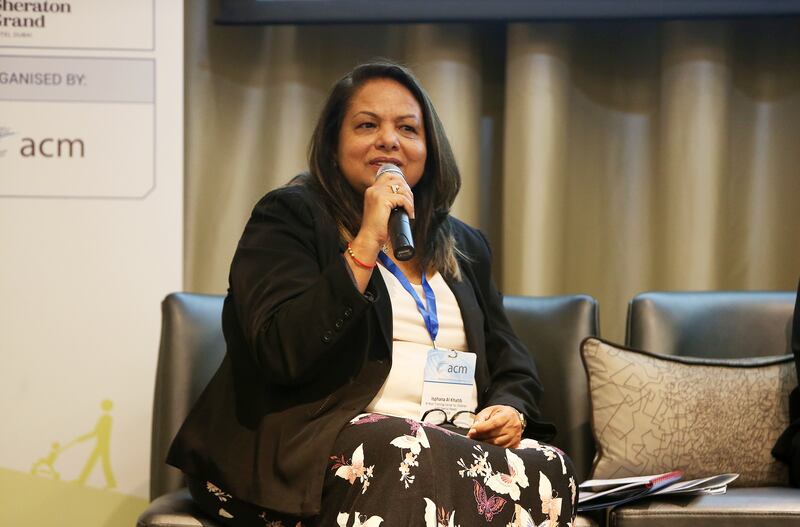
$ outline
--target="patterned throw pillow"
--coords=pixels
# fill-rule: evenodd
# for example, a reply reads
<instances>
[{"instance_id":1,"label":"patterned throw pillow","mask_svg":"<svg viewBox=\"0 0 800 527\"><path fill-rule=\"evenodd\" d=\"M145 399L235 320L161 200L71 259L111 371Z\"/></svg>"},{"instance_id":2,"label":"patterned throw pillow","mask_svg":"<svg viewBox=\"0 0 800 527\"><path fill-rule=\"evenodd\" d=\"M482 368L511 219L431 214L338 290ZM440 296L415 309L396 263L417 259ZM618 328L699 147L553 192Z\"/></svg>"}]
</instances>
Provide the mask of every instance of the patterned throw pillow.
<instances>
[{"instance_id":1,"label":"patterned throw pillow","mask_svg":"<svg viewBox=\"0 0 800 527\"><path fill-rule=\"evenodd\" d=\"M771 457L770 451L780 433L786 428L789 419L788 400L791 389L797 384L792 356L712 360L668 356L628 349L590 337L580 347L588 377L592 410L592 425L597 447L592 478L611 478L662 473L676 469L684 470L684 480L733 471L740 474L734 486L788 485L787 467Z\"/></svg>"}]
</instances>

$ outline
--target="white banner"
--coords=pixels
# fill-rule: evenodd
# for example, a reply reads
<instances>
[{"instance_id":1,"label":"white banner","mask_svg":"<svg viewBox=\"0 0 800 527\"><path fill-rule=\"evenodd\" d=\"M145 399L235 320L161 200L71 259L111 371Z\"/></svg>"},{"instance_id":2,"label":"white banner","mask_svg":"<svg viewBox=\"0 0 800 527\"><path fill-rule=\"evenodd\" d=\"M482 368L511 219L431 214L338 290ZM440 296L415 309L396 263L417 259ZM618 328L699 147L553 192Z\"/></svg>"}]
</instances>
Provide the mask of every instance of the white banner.
<instances>
[{"instance_id":1,"label":"white banner","mask_svg":"<svg viewBox=\"0 0 800 527\"><path fill-rule=\"evenodd\" d=\"M0 413L5 421L0 439L0 526L133 526L148 497L152 397L160 327L160 302L167 293L182 289L183 169L183 1L81 0L50 2L0 0L0 318Z\"/></svg>"}]
</instances>

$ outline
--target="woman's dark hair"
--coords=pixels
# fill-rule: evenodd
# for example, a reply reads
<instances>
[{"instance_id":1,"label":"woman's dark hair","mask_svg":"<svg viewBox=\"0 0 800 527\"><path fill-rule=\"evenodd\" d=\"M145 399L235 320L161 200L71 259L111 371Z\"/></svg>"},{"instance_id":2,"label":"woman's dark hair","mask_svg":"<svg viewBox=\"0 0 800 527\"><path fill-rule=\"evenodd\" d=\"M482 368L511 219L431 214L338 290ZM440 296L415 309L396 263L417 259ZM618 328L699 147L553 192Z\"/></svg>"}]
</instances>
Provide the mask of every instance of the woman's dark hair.
<instances>
[{"instance_id":1,"label":"woman's dark hair","mask_svg":"<svg viewBox=\"0 0 800 527\"><path fill-rule=\"evenodd\" d=\"M323 108L309 146L309 167L314 185L323 195L323 201L329 212L338 223L341 235L347 242L356 236L361 224L363 207L363 196L354 189L340 172L336 162L340 130L351 99L366 82L376 79L391 79L401 84L411 92L420 106L425 129L427 155L423 176L414 188L415 215L412 230L422 269L433 267L445 274L458 278L460 274L455 258L456 250L449 224L445 221L460 187L460 175L449 143L440 120L428 96L412 73L402 65L386 60L379 60L357 66L335 84Z\"/></svg>"}]
</instances>

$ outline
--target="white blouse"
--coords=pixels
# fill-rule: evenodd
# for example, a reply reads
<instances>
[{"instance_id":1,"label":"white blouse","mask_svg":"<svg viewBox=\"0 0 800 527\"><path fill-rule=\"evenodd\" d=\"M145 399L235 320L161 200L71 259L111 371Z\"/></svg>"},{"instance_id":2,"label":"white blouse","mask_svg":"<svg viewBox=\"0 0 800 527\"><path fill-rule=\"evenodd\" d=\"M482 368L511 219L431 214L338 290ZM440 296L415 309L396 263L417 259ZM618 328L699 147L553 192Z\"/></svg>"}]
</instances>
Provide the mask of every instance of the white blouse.
<instances>
[{"instance_id":1,"label":"white blouse","mask_svg":"<svg viewBox=\"0 0 800 527\"><path fill-rule=\"evenodd\" d=\"M421 399L423 387L424 370L428 352L432 347L432 342L422 317L413 298L391 272L380 264L378 266L390 296L393 319L393 335L392 366L389 374L381 389L365 410L382 414L415 419L421 418ZM439 325L436 341L437 347L469 352L461 313L456 299L446 282L438 272L427 279L435 295ZM474 410L477 406L477 389L474 382L469 406ZM427 305L422 285L411 284L423 303Z\"/></svg>"}]
</instances>

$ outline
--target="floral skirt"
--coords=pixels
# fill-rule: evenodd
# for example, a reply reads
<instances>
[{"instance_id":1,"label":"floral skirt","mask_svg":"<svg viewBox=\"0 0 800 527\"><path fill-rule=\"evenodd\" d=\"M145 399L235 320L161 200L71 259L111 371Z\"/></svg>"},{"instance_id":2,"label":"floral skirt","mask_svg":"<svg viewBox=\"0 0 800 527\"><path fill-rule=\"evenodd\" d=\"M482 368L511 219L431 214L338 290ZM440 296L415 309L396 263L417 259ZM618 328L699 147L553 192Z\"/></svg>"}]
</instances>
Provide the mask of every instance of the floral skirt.
<instances>
[{"instance_id":1,"label":"floral skirt","mask_svg":"<svg viewBox=\"0 0 800 527\"><path fill-rule=\"evenodd\" d=\"M375 414L362 414L351 421L339 434L331 454L324 485L320 515L313 518L292 518L240 501L211 482L189 479L190 492L201 508L222 523L230 526L285 527L335 526L344 527L410 526L431 527L482 526L486 525L550 527L573 525L578 492L571 463L560 449L527 438L514 450L476 441L446 429L412 420Z\"/></svg>"}]
</instances>

